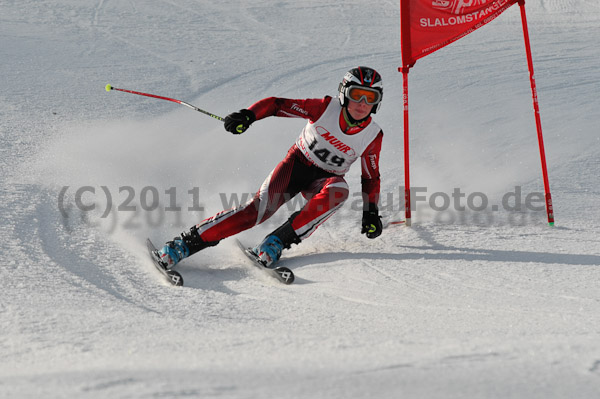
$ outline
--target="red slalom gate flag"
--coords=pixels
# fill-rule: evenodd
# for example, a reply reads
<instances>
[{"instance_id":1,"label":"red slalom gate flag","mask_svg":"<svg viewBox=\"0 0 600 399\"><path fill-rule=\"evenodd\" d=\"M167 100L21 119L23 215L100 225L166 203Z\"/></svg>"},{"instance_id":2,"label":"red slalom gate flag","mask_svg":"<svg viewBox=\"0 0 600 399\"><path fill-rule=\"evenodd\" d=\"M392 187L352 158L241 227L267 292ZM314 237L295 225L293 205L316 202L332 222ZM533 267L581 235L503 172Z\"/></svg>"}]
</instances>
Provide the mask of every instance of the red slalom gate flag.
<instances>
[{"instance_id":1,"label":"red slalom gate flag","mask_svg":"<svg viewBox=\"0 0 600 399\"><path fill-rule=\"evenodd\" d=\"M398 69L403 75L404 153L405 193L405 226L411 226L411 217L412 209L410 182L409 139L408 73L411 67L415 64L417 60L459 39L490 22L515 3L519 3L521 15L532 93L534 110L542 167L546 200L546 207L549 225L554 226L554 218L553 207L549 184L536 85L525 10L525 0L400 0L402 67Z\"/></svg>"},{"instance_id":2,"label":"red slalom gate flag","mask_svg":"<svg viewBox=\"0 0 600 399\"><path fill-rule=\"evenodd\" d=\"M417 60L459 39L490 22L519 0L400 0L401 26L401 41L403 68L411 68Z\"/></svg>"}]
</instances>

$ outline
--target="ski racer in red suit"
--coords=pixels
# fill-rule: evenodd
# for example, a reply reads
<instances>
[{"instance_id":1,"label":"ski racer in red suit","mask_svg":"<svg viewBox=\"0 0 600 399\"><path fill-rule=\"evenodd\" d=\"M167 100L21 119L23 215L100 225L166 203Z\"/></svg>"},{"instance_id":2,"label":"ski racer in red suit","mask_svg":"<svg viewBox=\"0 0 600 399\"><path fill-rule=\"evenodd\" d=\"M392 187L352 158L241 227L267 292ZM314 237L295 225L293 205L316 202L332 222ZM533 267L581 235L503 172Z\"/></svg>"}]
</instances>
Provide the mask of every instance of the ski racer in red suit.
<instances>
[{"instance_id":1,"label":"ski racer in red suit","mask_svg":"<svg viewBox=\"0 0 600 399\"><path fill-rule=\"evenodd\" d=\"M171 268L183 259L207 247L216 245L221 240L262 223L274 214L278 208L300 192L308 201L300 211L294 213L284 224L268 235L253 250L266 267L273 267L280 257L282 250L307 238L342 205L349 195L349 188L344 178L352 163L360 158L362 167L362 188L364 201L361 233L372 239L378 237L383 230L377 207L380 189L379 158L383 133L371 117L380 107L383 93L381 76L373 69L366 67L356 67L347 72L339 86L338 101L328 96L321 99L290 99L270 97L259 101L249 107L228 115L224 120L225 129L234 134L241 134L254 122L270 116L289 117L300 117L308 120L307 124L285 158L279 163L266 179L252 200L236 208L223 211L201 222L167 243L158 252L164 267Z\"/></svg>"}]
</instances>

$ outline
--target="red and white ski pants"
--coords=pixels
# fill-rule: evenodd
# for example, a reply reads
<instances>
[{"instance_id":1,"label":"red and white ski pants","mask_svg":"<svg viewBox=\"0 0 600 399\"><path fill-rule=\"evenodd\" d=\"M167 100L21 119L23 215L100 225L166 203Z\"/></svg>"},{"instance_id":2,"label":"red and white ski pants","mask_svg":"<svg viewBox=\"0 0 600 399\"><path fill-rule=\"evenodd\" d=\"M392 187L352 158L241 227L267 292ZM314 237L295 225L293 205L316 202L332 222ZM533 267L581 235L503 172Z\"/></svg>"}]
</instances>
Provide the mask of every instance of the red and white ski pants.
<instances>
[{"instance_id":1,"label":"red and white ski pants","mask_svg":"<svg viewBox=\"0 0 600 399\"><path fill-rule=\"evenodd\" d=\"M300 239L304 239L309 236L343 204L349 195L349 188L343 177L329 173L310 163L294 144L288 152L287 156L279 163L266 179L252 200L238 207L221 212L205 220L198 225L198 232L204 242L215 242L243 231L262 223L272 216L280 207L295 196L300 193L308 200L299 213L295 214L291 223L294 230Z\"/></svg>"}]
</instances>

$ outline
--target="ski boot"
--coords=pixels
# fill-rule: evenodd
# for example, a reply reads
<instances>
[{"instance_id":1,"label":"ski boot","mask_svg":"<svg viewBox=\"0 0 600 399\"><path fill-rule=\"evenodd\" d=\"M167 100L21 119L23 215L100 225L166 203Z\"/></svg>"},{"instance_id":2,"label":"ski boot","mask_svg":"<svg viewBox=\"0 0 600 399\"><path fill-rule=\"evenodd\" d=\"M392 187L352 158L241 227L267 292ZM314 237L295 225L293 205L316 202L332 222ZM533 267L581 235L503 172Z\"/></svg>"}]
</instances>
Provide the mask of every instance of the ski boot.
<instances>
[{"instance_id":1,"label":"ski boot","mask_svg":"<svg viewBox=\"0 0 600 399\"><path fill-rule=\"evenodd\" d=\"M217 245L219 241L211 242L206 242L201 239L198 233L198 226L193 226L189 232L183 232L180 236L176 237L171 241L166 242L164 246L158 251L158 255L164 268L168 270L171 269L184 259L207 247L213 246Z\"/></svg>"},{"instance_id":2,"label":"ski boot","mask_svg":"<svg viewBox=\"0 0 600 399\"><path fill-rule=\"evenodd\" d=\"M301 241L295 232L291 225L291 218L286 223L265 237L263 241L257 246L252 249L252 250L257 256L260 262L267 268L275 268L275 264L280 258L283 249L289 249L292 244L299 244Z\"/></svg>"}]
</instances>

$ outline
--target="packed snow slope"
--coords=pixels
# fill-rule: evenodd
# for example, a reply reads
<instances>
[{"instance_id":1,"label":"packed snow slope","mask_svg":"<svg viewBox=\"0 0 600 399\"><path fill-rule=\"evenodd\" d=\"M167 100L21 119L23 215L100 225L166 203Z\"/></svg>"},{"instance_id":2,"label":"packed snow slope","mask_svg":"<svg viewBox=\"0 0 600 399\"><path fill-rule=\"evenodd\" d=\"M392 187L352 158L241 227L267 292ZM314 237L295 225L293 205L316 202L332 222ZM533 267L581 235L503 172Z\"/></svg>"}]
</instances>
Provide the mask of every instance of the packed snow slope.
<instances>
[{"instance_id":1,"label":"packed snow slope","mask_svg":"<svg viewBox=\"0 0 600 399\"><path fill-rule=\"evenodd\" d=\"M381 158L383 216L399 217L403 181L401 89L398 1L369 2L360 0L251 1L159 0L150 1L4 0L0 3L1 267L0 322L0 398L72 397L373 398L595 398L600 396L600 191L600 71L600 6L597 0L526 0L556 223L551 229L538 199L543 186L519 10L515 5L488 26L419 61L410 73L412 185L420 190L412 227L390 227L375 241L360 235L360 168L356 165L346 178L354 191L347 204L310 238L284 254L284 263L296 273L297 283L286 287L249 270L230 239L187 260L179 268L187 285L182 289L166 286L150 265L143 246L147 236L159 244L256 190L298 135L305 121L275 117L255 123L243 136L229 135L217 120L171 102L104 90L105 84L181 99L223 116L268 96L303 98L335 95L340 78L351 66L370 65L384 75L384 103L376 118L386 133ZM253 245L301 205L296 201L268 222L239 236Z\"/></svg>"}]
</instances>

